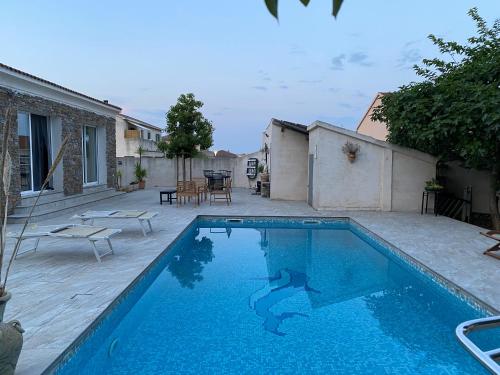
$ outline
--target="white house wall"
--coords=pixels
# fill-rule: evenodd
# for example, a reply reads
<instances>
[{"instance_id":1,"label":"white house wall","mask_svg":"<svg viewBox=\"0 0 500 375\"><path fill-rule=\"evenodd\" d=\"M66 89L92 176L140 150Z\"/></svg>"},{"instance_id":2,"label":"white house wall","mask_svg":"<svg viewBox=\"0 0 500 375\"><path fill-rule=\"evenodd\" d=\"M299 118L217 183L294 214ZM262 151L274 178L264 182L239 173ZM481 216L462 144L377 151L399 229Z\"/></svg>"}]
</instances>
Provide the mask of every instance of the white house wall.
<instances>
[{"instance_id":1,"label":"white house wall","mask_svg":"<svg viewBox=\"0 0 500 375\"><path fill-rule=\"evenodd\" d=\"M308 175L307 166L308 144L307 135L296 131L273 124L270 128L272 141L270 147L270 174L271 188L270 195L271 199L275 199L305 201L307 197L307 181Z\"/></svg>"},{"instance_id":2,"label":"white house wall","mask_svg":"<svg viewBox=\"0 0 500 375\"><path fill-rule=\"evenodd\" d=\"M425 182L435 176L435 158L423 153L399 147L343 129L331 126L317 126L313 124L309 129L309 153L315 155L313 173L313 193L312 206L317 209L357 210L416 211L420 209L421 197ZM348 161L347 157L342 151L342 147L348 141L357 144L361 147L356 159L353 163Z\"/></svg>"}]
</instances>

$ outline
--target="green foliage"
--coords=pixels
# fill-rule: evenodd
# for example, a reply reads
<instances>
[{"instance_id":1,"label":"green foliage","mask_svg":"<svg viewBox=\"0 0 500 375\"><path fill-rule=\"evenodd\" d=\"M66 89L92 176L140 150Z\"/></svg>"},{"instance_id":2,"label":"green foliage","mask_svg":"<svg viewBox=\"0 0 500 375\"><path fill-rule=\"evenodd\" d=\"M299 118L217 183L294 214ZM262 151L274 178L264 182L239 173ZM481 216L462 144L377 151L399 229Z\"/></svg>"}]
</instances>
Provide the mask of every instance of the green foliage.
<instances>
[{"instance_id":1,"label":"green foliage","mask_svg":"<svg viewBox=\"0 0 500 375\"><path fill-rule=\"evenodd\" d=\"M139 182L143 181L147 176L147 172L146 169L142 168L142 166L138 163L136 163L134 172L137 180Z\"/></svg>"},{"instance_id":2,"label":"green foliage","mask_svg":"<svg viewBox=\"0 0 500 375\"><path fill-rule=\"evenodd\" d=\"M171 106L166 116L167 125L166 130L168 134L168 141L160 141L157 145L159 149L169 158L181 157L188 158L194 157L198 153L197 149L198 145L201 150L205 150L212 146L213 142L213 133L214 129L212 123L204 117L199 110L204 104L200 101L196 100L194 94L189 93L180 95L175 105Z\"/></svg>"},{"instance_id":3,"label":"green foliage","mask_svg":"<svg viewBox=\"0 0 500 375\"><path fill-rule=\"evenodd\" d=\"M383 96L381 105L375 109L371 119L386 122L389 132L388 141L397 144L417 149L437 156L442 160L461 160L465 166L490 171L492 175L492 189L498 189L500 170L500 19L496 20L490 29L486 23L479 15L475 7L468 12L477 27L477 36L470 37L464 46L456 42L449 42L430 34L429 39L438 47L443 57L423 60L423 66L415 66L416 72L424 81L403 86L397 91Z\"/></svg>"},{"instance_id":4,"label":"green foliage","mask_svg":"<svg viewBox=\"0 0 500 375\"><path fill-rule=\"evenodd\" d=\"M477 24L479 36L468 38L468 44L463 46L455 42L446 42L432 35L428 36L439 48L441 53L449 55L450 60L432 59L423 59L424 67L415 66L416 73L424 78L424 82L414 83L401 87L399 91L384 95L381 106L375 109L372 118L387 123L390 142L418 149L438 156L445 160L462 159L467 166L482 169L498 168L500 163L499 149L500 133L500 20L496 20L493 26L490 30L474 8L468 12Z\"/></svg>"},{"instance_id":5,"label":"green foliage","mask_svg":"<svg viewBox=\"0 0 500 375\"><path fill-rule=\"evenodd\" d=\"M267 8L270 13L277 19L278 19L278 0L264 0ZM337 17L343 2L343 0L332 0L332 13L334 17ZM300 0L301 3L305 6L309 5L310 0Z\"/></svg>"}]
</instances>

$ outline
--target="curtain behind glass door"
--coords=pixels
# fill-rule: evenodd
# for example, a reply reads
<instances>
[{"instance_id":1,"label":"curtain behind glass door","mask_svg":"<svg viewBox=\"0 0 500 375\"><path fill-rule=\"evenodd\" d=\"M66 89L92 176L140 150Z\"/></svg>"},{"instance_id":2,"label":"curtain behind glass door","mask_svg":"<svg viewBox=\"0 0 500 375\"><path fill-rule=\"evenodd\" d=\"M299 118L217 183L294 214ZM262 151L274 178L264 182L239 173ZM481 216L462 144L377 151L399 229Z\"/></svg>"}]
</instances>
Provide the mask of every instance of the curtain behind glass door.
<instances>
[{"instance_id":1,"label":"curtain behind glass door","mask_svg":"<svg viewBox=\"0 0 500 375\"><path fill-rule=\"evenodd\" d=\"M97 174L97 130L95 127L85 126L84 129L84 154L85 158L84 169L84 183L92 183L97 182L98 177Z\"/></svg>"},{"instance_id":2,"label":"curtain behind glass door","mask_svg":"<svg viewBox=\"0 0 500 375\"><path fill-rule=\"evenodd\" d=\"M32 160L33 166L32 165L33 179L33 191L39 191L48 174L49 169L51 162L50 141L47 117L33 114L31 114Z\"/></svg>"}]
</instances>

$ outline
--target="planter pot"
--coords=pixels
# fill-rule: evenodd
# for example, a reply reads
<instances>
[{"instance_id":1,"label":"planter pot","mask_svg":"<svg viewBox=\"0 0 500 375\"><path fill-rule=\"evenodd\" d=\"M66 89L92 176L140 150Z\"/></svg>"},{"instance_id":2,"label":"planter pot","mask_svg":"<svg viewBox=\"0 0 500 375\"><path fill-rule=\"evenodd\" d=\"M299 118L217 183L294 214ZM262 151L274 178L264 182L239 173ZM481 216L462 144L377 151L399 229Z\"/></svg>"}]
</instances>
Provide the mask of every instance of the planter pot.
<instances>
[{"instance_id":1,"label":"planter pot","mask_svg":"<svg viewBox=\"0 0 500 375\"><path fill-rule=\"evenodd\" d=\"M8 301L11 299L11 295L8 291L7 293L0 297L0 323L3 322L4 311Z\"/></svg>"},{"instance_id":2,"label":"planter pot","mask_svg":"<svg viewBox=\"0 0 500 375\"><path fill-rule=\"evenodd\" d=\"M19 321L15 320L7 323L0 323L0 374L7 375L13 375L16 367L23 343L23 330Z\"/></svg>"},{"instance_id":3,"label":"planter pot","mask_svg":"<svg viewBox=\"0 0 500 375\"><path fill-rule=\"evenodd\" d=\"M139 187L139 189L145 189L145 181L139 181L138 185Z\"/></svg>"},{"instance_id":4,"label":"planter pot","mask_svg":"<svg viewBox=\"0 0 500 375\"><path fill-rule=\"evenodd\" d=\"M261 178L261 182L269 182L269 174L267 173L261 173L260 178Z\"/></svg>"},{"instance_id":5,"label":"planter pot","mask_svg":"<svg viewBox=\"0 0 500 375\"><path fill-rule=\"evenodd\" d=\"M354 153L348 153L347 155L348 159L351 163L355 161L354 160L356 159L356 154Z\"/></svg>"},{"instance_id":6,"label":"planter pot","mask_svg":"<svg viewBox=\"0 0 500 375\"><path fill-rule=\"evenodd\" d=\"M443 190L443 188L429 187L425 187L425 190L431 192L438 192Z\"/></svg>"}]
</instances>

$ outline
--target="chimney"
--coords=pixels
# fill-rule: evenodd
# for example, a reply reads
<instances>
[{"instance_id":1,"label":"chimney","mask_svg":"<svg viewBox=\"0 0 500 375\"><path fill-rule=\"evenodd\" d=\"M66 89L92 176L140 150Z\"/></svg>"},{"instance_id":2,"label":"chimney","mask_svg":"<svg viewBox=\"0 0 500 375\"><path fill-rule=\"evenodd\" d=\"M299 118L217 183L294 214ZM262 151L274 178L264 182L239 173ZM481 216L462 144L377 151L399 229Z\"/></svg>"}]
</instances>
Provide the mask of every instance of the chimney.
<instances>
[{"instance_id":1,"label":"chimney","mask_svg":"<svg viewBox=\"0 0 500 375\"><path fill-rule=\"evenodd\" d=\"M107 104L109 103L108 100L103 100L104 103Z\"/></svg>"}]
</instances>

